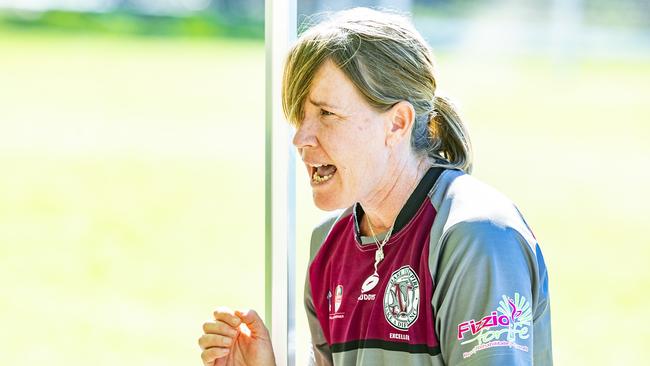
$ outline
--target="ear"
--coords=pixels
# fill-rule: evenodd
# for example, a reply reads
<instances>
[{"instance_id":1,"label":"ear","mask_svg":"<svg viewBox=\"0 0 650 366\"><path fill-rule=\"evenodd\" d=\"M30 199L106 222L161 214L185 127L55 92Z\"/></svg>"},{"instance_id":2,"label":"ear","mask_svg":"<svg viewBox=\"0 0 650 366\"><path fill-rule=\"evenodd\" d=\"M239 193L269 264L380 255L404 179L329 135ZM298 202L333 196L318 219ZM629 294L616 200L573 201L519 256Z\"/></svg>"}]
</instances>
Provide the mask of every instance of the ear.
<instances>
[{"instance_id":1,"label":"ear","mask_svg":"<svg viewBox=\"0 0 650 366\"><path fill-rule=\"evenodd\" d=\"M388 120L387 121L386 146L394 146L410 136L409 134L415 119L415 110L411 103L404 101L400 101L394 105L386 112Z\"/></svg>"}]
</instances>

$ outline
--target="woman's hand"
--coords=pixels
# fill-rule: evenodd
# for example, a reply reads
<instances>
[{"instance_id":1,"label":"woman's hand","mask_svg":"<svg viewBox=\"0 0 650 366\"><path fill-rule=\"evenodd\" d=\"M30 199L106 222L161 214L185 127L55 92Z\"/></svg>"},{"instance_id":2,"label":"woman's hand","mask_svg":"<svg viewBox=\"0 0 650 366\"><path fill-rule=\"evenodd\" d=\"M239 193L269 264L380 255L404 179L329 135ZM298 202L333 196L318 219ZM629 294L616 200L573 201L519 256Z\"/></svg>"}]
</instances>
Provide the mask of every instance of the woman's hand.
<instances>
[{"instance_id":1,"label":"woman's hand","mask_svg":"<svg viewBox=\"0 0 650 366\"><path fill-rule=\"evenodd\" d=\"M205 366L234 366L247 365L275 366L275 361L269 333L262 320L254 310L250 310L244 313L239 311L233 312L226 310L218 310L214 312L215 322L204 323L203 328L204 334L199 339L199 345L203 351L201 357Z\"/></svg>"}]
</instances>

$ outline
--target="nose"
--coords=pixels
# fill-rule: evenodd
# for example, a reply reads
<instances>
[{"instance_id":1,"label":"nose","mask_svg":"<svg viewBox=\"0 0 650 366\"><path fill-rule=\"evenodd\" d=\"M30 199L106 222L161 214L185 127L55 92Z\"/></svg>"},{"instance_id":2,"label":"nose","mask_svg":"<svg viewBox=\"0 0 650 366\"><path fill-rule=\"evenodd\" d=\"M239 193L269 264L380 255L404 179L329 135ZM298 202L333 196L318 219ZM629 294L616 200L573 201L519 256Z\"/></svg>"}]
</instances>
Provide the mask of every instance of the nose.
<instances>
[{"instance_id":1,"label":"nose","mask_svg":"<svg viewBox=\"0 0 650 366\"><path fill-rule=\"evenodd\" d=\"M317 145L316 130L316 125L311 121L307 118L305 118L297 129L292 141L293 145L299 150L310 147L314 147Z\"/></svg>"}]
</instances>

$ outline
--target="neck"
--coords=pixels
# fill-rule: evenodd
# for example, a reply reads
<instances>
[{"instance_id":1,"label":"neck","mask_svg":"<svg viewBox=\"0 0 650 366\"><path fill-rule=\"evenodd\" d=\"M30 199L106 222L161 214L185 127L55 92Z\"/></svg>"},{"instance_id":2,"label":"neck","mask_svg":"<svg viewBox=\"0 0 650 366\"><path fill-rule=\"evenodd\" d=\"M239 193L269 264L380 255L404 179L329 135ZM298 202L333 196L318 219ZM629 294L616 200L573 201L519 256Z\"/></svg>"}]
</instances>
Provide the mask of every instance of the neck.
<instances>
[{"instance_id":1,"label":"neck","mask_svg":"<svg viewBox=\"0 0 650 366\"><path fill-rule=\"evenodd\" d=\"M365 214L360 223L360 230L362 235L367 236L372 236L368 222L369 220L376 235L385 232L391 228L400 211L423 177L426 173L429 167L425 160L420 160L413 158L401 162L397 166L390 174L386 174L378 187L368 199L359 202L363 208Z\"/></svg>"}]
</instances>

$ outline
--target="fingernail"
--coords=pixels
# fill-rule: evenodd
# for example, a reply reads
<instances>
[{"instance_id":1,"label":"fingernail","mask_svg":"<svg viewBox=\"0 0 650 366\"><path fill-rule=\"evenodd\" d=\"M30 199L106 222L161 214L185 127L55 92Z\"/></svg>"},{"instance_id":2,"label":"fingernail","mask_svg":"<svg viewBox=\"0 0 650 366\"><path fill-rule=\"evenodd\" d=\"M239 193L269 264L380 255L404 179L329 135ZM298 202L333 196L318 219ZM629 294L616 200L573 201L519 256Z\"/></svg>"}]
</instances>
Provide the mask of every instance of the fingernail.
<instances>
[{"instance_id":1,"label":"fingernail","mask_svg":"<svg viewBox=\"0 0 650 366\"><path fill-rule=\"evenodd\" d=\"M230 328L228 332L230 336L235 337L237 335L237 331L232 329L231 330Z\"/></svg>"},{"instance_id":2,"label":"fingernail","mask_svg":"<svg viewBox=\"0 0 650 366\"><path fill-rule=\"evenodd\" d=\"M224 340L224 344L227 346L230 346L232 342L233 341L229 338L225 338Z\"/></svg>"}]
</instances>

